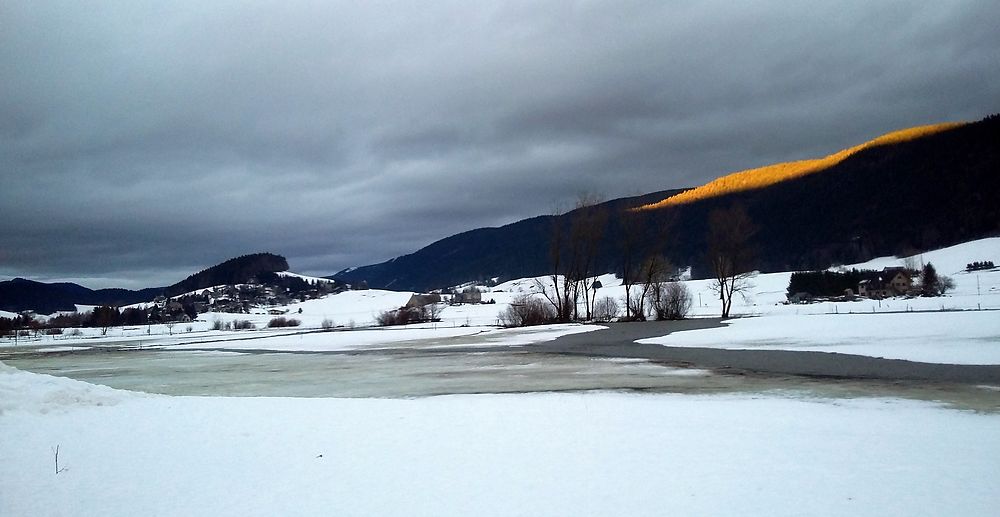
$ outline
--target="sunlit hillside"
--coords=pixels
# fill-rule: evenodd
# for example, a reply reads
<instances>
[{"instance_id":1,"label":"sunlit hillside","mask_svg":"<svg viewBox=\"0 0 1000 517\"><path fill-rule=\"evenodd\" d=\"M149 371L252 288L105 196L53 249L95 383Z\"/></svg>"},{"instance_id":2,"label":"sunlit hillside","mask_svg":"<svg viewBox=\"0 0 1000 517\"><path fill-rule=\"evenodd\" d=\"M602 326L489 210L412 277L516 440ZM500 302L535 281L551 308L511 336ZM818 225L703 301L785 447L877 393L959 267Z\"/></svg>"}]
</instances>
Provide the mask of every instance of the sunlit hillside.
<instances>
[{"instance_id":1,"label":"sunlit hillside","mask_svg":"<svg viewBox=\"0 0 1000 517\"><path fill-rule=\"evenodd\" d=\"M641 206L641 210L655 209L688 203L707 198L765 187L787 180L822 171L841 162L857 152L874 147L908 141L964 125L964 121L921 126L900 130L883 135L862 144L846 149L822 158L780 163L753 169L736 172L716 179L704 185L670 197L658 202Z\"/></svg>"}]
</instances>

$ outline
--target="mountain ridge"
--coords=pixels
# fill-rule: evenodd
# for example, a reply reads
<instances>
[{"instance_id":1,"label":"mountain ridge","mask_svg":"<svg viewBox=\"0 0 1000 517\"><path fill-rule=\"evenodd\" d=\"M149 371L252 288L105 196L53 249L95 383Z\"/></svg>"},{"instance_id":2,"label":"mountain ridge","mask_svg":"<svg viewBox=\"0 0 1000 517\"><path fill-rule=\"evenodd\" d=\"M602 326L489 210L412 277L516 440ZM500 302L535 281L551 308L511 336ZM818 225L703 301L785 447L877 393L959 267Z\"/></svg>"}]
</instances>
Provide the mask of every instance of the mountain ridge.
<instances>
[{"instance_id":1,"label":"mountain ridge","mask_svg":"<svg viewBox=\"0 0 1000 517\"><path fill-rule=\"evenodd\" d=\"M643 245L642 253L661 253L676 264L693 266L696 277L708 276L704 256L708 213L738 203L744 205L761 230L753 243L759 252L755 266L765 272L817 268L917 250L932 249L1000 233L1000 115L991 115L977 122L922 126L891 132L873 140L830 155L841 158L828 167L756 189L729 191L719 195L637 211ZM412 253L331 276L351 284L364 280L369 287L425 290L498 277L505 279L549 274L548 253L553 225L569 228L572 212L556 216L536 216L500 228L474 229L442 239ZM603 271L617 271L622 267L617 238L623 229L622 200L647 199L628 208L653 204L697 189L683 189L664 193L617 200L599 246L596 266ZM461 261L441 261L441 251L465 252Z\"/></svg>"}]
</instances>

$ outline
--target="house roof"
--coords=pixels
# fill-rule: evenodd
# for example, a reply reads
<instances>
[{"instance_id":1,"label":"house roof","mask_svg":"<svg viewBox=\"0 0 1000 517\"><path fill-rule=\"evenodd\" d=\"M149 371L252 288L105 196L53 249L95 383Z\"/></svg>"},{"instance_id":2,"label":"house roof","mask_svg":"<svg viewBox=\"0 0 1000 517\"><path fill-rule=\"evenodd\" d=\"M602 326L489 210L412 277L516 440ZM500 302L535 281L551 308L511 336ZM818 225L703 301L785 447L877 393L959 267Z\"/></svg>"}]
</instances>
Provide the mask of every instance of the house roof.
<instances>
[{"instance_id":1,"label":"house roof","mask_svg":"<svg viewBox=\"0 0 1000 517\"><path fill-rule=\"evenodd\" d=\"M892 267L887 267L882 270L883 279L887 277L883 275L889 275L889 278L901 273L908 278L912 277L911 276L909 271L907 268L899 266Z\"/></svg>"}]
</instances>

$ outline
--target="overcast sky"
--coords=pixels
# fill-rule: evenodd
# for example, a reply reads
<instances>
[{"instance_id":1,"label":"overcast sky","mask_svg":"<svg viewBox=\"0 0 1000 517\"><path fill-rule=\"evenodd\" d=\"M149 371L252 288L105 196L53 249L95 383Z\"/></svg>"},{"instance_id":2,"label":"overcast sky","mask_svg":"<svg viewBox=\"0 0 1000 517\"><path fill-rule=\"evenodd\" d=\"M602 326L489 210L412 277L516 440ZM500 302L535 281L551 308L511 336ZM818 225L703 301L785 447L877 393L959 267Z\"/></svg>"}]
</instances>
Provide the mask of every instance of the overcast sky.
<instances>
[{"instance_id":1,"label":"overcast sky","mask_svg":"<svg viewBox=\"0 0 1000 517\"><path fill-rule=\"evenodd\" d=\"M607 198L696 185L733 170L827 154L897 128L944 121L975 120L1000 110L1000 1L710 2L706 1L600 2L288 2L211 1L107 2L4 0L0 8L0 280L18 276L44 281L71 280L90 287L167 285L230 257L264 250L286 255L294 271L322 275L408 253L446 236L477 227L501 225L570 205L580 193L598 193Z\"/></svg>"}]
</instances>

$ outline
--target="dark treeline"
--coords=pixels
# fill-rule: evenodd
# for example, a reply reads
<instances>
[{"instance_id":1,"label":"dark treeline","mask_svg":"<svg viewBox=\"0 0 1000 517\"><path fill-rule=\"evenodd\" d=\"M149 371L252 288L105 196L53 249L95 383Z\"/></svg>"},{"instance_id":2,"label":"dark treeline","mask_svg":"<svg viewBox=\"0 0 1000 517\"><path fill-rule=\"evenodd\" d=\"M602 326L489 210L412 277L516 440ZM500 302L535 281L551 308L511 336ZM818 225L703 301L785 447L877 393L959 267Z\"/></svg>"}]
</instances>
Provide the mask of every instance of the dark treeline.
<instances>
[{"instance_id":1,"label":"dark treeline","mask_svg":"<svg viewBox=\"0 0 1000 517\"><path fill-rule=\"evenodd\" d=\"M833 271L816 271L792 272L786 294L790 296L800 293L807 293L813 296L841 296L849 289L856 294L859 282L878 276L878 272L874 270L864 270L852 269L848 271L839 272Z\"/></svg>"},{"instance_id":2,"label":"dark treeline","mask_svg":"<svg viewBox=\"0 0 1000 517\"><path fill-rule=\"evenodd\" d=\"M99 306L88 312L76 312L59 314L44 320L36 319L30 315L23 314L10 318L0 318L0 335L7 336L17 331L23 334L35 332L55 333L62 334L61 329L78 328L98 328L107 329L112 327L190 321L197 317L197 311L192 303L183 303L161 308L154 305L146 309L131 307L122 309L111 306Z\"/></svg>"},{"instance_id":3,"label":"dark treeline","mask_svg":"<svg viewBox=\"0 0 1000 517\"><path fill-rule=\"evenodd\" d=\"M88 305L106 305L123 306L152 300L156 296L162 293L163 288L152 288L135 291L123 289L104 289L94 290L72 283L45 283L19 278L0 282L0 310L15 312L29 310L41 314L50 314L60 311L75 311L75 304Z\"/></svg>"},{"instance_id":4,"label":"dark treeline","mask_svg":"<svg viewBox=\"0 0 1000 517\"><path fill-rule=\"evenodd\" d=\"M966 271L977 271L993 269L995 267L993 261L975 261L966 265Z\"/></svg>"}]
</instances>

